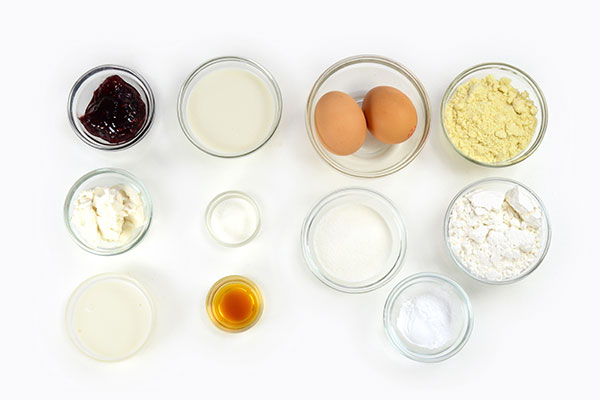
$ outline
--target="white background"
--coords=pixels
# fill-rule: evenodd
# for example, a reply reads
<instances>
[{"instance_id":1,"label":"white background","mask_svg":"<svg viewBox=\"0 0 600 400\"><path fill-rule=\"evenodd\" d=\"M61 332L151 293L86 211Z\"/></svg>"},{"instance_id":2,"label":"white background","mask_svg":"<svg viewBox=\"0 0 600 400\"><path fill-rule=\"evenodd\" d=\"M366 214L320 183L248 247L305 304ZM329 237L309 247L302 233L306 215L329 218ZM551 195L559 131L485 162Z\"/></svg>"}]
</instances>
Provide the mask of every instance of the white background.
<instances>
[{"instance_id":1,"label":"white background","mask_svg":"<svg viewBox=\"0 0 600 400\"><path fill-rule=\"evenodd\" d=\"M130 398L142 392L150 398L287 398L291 397L492 398L561 395L577 398L597 396L599 327L598 196L599 112L598 15L580 1L529 3L525 1L484 2L286 1L181 2L171 0L128 5L121 1L15 3L3 6L0 27L2 41L1 90L1 210L2 274L0 278L0 398L106 398ZM433 117L429 140L420 156L405 169L383 179L363 180L347 177L330 168L311 147L304 128L304 106L312 83L325 68L341 58L365 52L392 57L414 71L429 92ZM496 175L514 178L533 188L547 204L554 233L549 254L540 268L523 282L495 288L474 282L453 266L443 244L442 219L449 201L459 189L475 180ZM324 286L305 268L299 246L300 225L312 205L325 194L348 185L368 186L392 198L406 218L409 242L406 263L395 281L367 295L343 295ZM522 164L498 170L479 167L457 156L443 137L439 119L440 100L448 84L463 69L484 61L503 61L524 69L539 83L549 103L549 127L540 149ZM187 75L206 59L223 55L242 55L259 61L275 75L283 91L284 111L281 126L269 143L255 154L235 160L222 160L205 155L187 142L176 121L176 94ZM384 336L381 311L387 294L402 278L421 271L438 271L456 279L470 294L476 315L473 333L465 348L451 360L432 365L415 363L398 354ZM156 329L142 352L122 363L99 363L80 354L68 340L64 325L64 308L71 291L84 279L107 270L132 274L150 289L158 308ZM155 216L146 239L132 251L114 258L87 254L71 241L63 224L62 205L68 189L81 174L102 166L123 167L141 178L152 194ZM121 153L102 152L88 147L73 134L66 117L66 100L71 85L86 70L102 63L117 63L136 69L151 83L158 104L155 124L143 142ZM244 334L228 335L213 328L203 308L206 292L217 278L238 272L259 283L267 303L261 323ZM265 225L257 239L240 249L226 249L211 241L201 221L205 207L212 197L228 188L247 191L260 202Z\"/></svg>"}]
</instances>

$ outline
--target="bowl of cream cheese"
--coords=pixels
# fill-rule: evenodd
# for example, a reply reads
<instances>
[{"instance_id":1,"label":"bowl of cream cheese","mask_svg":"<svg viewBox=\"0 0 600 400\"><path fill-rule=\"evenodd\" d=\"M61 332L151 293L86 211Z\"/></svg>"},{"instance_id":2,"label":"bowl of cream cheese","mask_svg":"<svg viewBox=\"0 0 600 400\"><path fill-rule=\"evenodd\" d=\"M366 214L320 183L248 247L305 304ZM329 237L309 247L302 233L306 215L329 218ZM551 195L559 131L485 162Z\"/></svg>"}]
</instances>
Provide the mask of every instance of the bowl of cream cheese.
<instances>
[{"instance_id":1,"label":"bowl of cream cheese","mask_svg":"<svg viewBox=\"0 0 600 400\"><path fill-rule=\"evenodd\" d=\"M64 205L64 218L68 231L75 242L82 248L91 253L99 255L114 255L124 253L139 243L145 235L150 225L152 217L152 205L149 193L139 179L125 170L109 168L102 168L89 172L76 181L68 193Z\"/></svg>"}]
</instances>

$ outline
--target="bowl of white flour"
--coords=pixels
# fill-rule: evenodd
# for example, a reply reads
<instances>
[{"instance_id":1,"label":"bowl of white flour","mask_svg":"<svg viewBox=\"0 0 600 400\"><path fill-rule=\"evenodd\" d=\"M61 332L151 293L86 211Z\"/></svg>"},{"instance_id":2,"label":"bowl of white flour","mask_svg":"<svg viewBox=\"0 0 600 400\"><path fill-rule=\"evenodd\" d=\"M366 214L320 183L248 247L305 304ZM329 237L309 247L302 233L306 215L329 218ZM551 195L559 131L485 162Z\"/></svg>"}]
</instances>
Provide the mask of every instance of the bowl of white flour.
<instances>
[{"instance_id":1,"label":"bowl of white flour","mask_svg":"<svg viewBox=\"0 0 600 400\"><path fill-rule=\"evenodd\" d=\"M476 182L461 190L451 202L446 214L444 226L446 244L453 261L467 274L480 281L491 284L506 284L515 282L530 274L540 265L547 253L550 244L551 230L547 212L541 200L531 189L516 181L505 178L488 178Z\"/></svg>"}]
</instances>

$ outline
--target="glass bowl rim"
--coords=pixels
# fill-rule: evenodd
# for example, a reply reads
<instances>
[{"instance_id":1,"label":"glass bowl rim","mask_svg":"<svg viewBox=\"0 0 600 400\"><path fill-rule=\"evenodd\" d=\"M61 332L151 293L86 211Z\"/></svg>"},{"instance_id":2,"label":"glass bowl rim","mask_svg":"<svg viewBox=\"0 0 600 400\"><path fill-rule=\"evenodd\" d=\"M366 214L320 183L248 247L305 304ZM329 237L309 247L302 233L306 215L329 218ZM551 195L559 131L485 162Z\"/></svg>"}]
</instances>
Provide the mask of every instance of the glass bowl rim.
<instances>
[{"instance_id":1,"label":"glass bowl rim","mask_svg":"<svg viewBox=\"0 0 600 400\"><path fill-rule=\"evenodd\" d=\"M207 154L215 157L227 159L242 157L254 153L265 145L273 136L280 125L283 111L283 100L280 88L274 76L263 65L248 58L236 56L222 56L210 59L194 69L181 86L177 100L177 116L180 127L187 139L197 148ZM238 153L219 153L201 144L194 138L194 134L187 129L184 119L185 112L184 111L184 98L189 89L192 82L197 76L211 66L227 62L240 63L251 67L263 75L275 94L274 99L276 112L274 118L273 123L268 134L254 147L246 151ZM264 81L260 75L258 77Z\"/></svg>"},{"instance_id":2,"label":"glass bowl rim","mask_svg":"<svg viewBox=\"0 0 600 400\"><path fill-rule=\"evenodd\" d=\"M65 310L65 318L66 328L70 339L77 349L85 355L95 360L103 362L117 362L125 360L140 352L141 349L145 347L155 327L155 323L156 309L152 298L146 288L136 279L126 274L110 272L105 272L87 278L74 289L69 298ZM116 280L123 281L130 284L138 290L147 302L150 310L150 323L143 342L133 351L121 357L111 358L99 356L95 354L89 349L84 346L79 344L75 337L76 337L72 327L72 318L69 318L70 312L76 301L79 300L85 289L90 287L94 284L105 280Z\"/></svg>"},{"instance_id":3,"label":"glass bowl rim","mask_svg":"<svg viewBox=\"0 0 600 400\"><path fill-rule=\"evenodd\" d=\"M69 123L76 134L81 140L91 147L101 150L110 151L117 151L124 150L133 146L142 140L147 134L151 128L154 122L155 112L155 99L154 94L149 84L141 74L134 70L117 64L102 64L87 71L76 80L69 93L67 105L67 111ZM98 142L90 138L90 134L84 130L81 130L74 119L75 109L75 96L88 79L101 72L112 70L122 73L129 74L138 80L144 91L143 95L147 98L147 102L145 101L147 112L146 120L140 131L131 141L116 145L110 145Z\"/></svg>"},{"instance_id":4,"label":"glass bowl rim","mask_svg":"<svg viewBox=\"0 0 600 400\"><path fill-rule=\"evenodd\" d=\"M383 311L383 322L386 335L393 346L405 356L410 359L421 362L430 363L440 362L452 357L456 354L464 347L471 335L474 322L474 318L472 304L468 295L464 289L454 280L444 275L433 272L423 272L411 275L405 278L394 287L387 296ZM462 300L467 310L467 317L465 330L464 334L449 347L438 353L427 355L412 351L403 345L400 341L395 339L391 332L391 311L393 304L404 290L415 284L430 281L435 281L450 285L456 292Z\"/></svg>"},{"instance_id":5,"label":"glass bowl rim","mask_svg":"<svg viewBox=\"0 0 600 400\"><path fill-rule=\"evenodd\" d=\"M504 285L518 282L531 274L538 268L545 258L548 252L551 243L552 229L547 210L540 197L531 189L527 186L513 179L501 177L489 177L472 182L459 191L452 199L445 213L443 229L444 229L444 239L446 247L455 265L470 277L480 282L493 285ZM499 183L515 185L526 191L539 205L544 221L543 225L547 230L547 236L546 241L539 259L534 264L530 266L521 274L514 278L498 281L489 280L474 274L470 270L455 254L449 242L449 226L451 214L457 200L473 190L486 183Z\"/></svg>"},{"instance_id":6,"label":"glass bowl rim","mask_svg":"<svg viewBox=\"0 0 600 400\"><path fill-rule=\"evenodd\" d=\"M130 250L140 243L145 236L151 224L153 215L153 204L149 192L143 183L134 175L123 169L115 168L97 168L85 174L75 181L69 190L65 199L63 210L64 221L70 236L78 246L92 254L103 256L110 256L122 254ZM148 209L148 215L146 215L146 221L139 234L131 241L111 249L99 250L91 247L86 243L79 239L71 226L69 213L75 193L89 180L96 177L105 174L114 174L122 176L134 182L140 192L144 204Z\"/></svg>"},{"instance_id":7,"label":"glass bowl rim","mask_svg":"<svg viewBox=\"0 0 600 400\"><path fill-rule=\"evenodd\" d=\"M255 200L245 192L234 190L228 190L217 195L210 201L206 208L204 219L205 221L205 225L211 237L219 244L229 247L240 247L252 241L259 233L261 229L262 223L260 208ZM244 200L251 205L257 218L257 223L253 233L247 238L239 242L227 242L218 238L213 229L210 219L216 208L225 200L230 198L235 198Z\"/></svg>"},{"instance_id":8,"label":"glass bowl rim","mask_svg":"<svg viewBox=\"0 0 600 400\"><path fill-rule=\"evenodd\" d=\"M351 294L357 294L366 293L377 289L389 283L399 272L402 268L406 256L407 248L407 235L406 226L403 218L398 209L390 199L380 193L370 189L352 186L338 189L324 196L314 204L305 218L301 230L301 246L304 260L308 268L317 279L327 286L341 292ZM321 268L315 263L310 255L313 252L308 240L315 218L318 216L325 206L347 194L356 194L374 199L378 201L389 209L394 216L394 220L393 224L397 227L401 242L400 245L399 253L390 269L380 278L369 284L361 286L351 286L345 285L328 278L321 272Z\"/></svg>"},{"instance_id":9,"label":"glass bowl rim","mask_svg":"<svg viewBox=\"0 0 600 400\"><path fill-rule=\"evenodd\" d=\"M336 62L321 73L311 88L308 98L305 110L305 125L307 134L313 147L319 155L325 162L336 170L349 176L360 178L377 178L393 174L409 165L420 153L423 149L429 136L431 123L431 107L429 97L425 88L415 74L409 69L403 65L389 58L377 55L369 54L363 54L344 58ZM424 133L418 145L408 158L401 163L397 163L390 167L371 173L362 173L348 170L331 161L328 157L328 153L317 142L316 134L313 134L311 124L311 110L313 103L317 100L315 97L317 92L326 81L335 73L347 67L363 63L374 63L388 67L403 75L417 91L425 109Z\"/></svg>"},{"instance_id":10,"label":"glass bowl rim","mask_svg":"<svg viewBox=\"0 0 600 400\"><path fill-rule=\"evenodd\" d=\"M255 282L244 276L235 274L222 277L213 284L209 290L206 297L205 305L208 316L214 326L223 331L230 333L240 333L248 330L256 325L261 318L264 310L264 298L260 289ZM214 297L220 289L229 284L235 283L240 282L250 287L251 289L260 301L259 309L253 321L248 325L241 328L231 328L224 325L219 322L214 315L212 308Z\"/></svg>"},{"instance_id":11,"label":"glass bowl rim","mask_svg":"<svg viewBox=\"0 0 600 400\"><path fill-rule=\"evenodd\" d=\"M519 163L523 161L533 154L539 147L546 133L548 121L548 108L546 99L541 89L535 80L528 74L522 70L512 65L501 62L486 62L478 64L466 69L456 76L449 85L443 96L440 109L440 118L443 132L445 137L455 151L465 159L481 166L493 168L502 168L511 166ZM533 89L532 95L538 100L541 110L539 110L541 115L539 122L539 133L532 144L524 151L512 159L497 163L489 163L472 158L465 154L456 147L450 138L445 123L445 111L447 103L455 92L460 82L474 73L488 69L501 69L508 70L525 80L529 86Z\"/></svg>"}]
</instances>

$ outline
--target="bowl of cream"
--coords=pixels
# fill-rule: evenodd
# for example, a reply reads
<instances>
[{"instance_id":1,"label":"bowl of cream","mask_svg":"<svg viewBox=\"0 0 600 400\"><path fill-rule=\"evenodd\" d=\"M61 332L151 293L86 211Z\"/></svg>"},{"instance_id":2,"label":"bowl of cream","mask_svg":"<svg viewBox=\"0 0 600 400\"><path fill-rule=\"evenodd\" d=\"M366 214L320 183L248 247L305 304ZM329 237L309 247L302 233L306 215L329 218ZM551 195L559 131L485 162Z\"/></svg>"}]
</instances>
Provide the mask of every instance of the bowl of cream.
<instances>
[{"instance_id":1,"label":"bowl of cream","mask_svg":"<svg viewBox=\"0 0 600 400\"><path fill-rule=\"evenodd\" d=\"M329 194L316 204L305 219L301 235L301 244L305 261L310 270L321 282L334 289L348 293L362 293L374 290L389 282L399 271L405 256L407 243L405 226L400 214L392 202L379 193L363 188L345 188Z\"/></svg>"},{"instance_id":2,"label":"bowl of cream","mask_svg":"<svg viewBox=\"0 0 600 400\"><path fill-rule=\"evenodd\" d=\"M74 241L85 250L91 253L99 255L116 255L127 251L139 243L145 235L150 225L152 217L152 205L149 193L140 180L128 172L120 169L103 168L89 172L76 181L67 195L64 206L64 217L67 229Z\"/></svg>"},{"instance_id":3,"label":"bowl of cream","mask_svg":"<svg viewBox=\"0 0 600 400\"><path fill-rule=\"evenodd\" d=\"M248 59L237 57L220 57L208 61L195 69L182 86L178 100L178 117L180 125L185 135L194 146L210 155L225 158L239 157L252 153L261 147L272 137L280 122L282 111L282 96L278 85L271 73L258 63Z\"/></svg>"}]
</instances>

